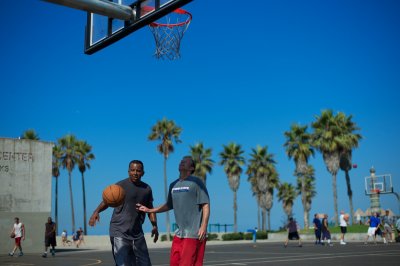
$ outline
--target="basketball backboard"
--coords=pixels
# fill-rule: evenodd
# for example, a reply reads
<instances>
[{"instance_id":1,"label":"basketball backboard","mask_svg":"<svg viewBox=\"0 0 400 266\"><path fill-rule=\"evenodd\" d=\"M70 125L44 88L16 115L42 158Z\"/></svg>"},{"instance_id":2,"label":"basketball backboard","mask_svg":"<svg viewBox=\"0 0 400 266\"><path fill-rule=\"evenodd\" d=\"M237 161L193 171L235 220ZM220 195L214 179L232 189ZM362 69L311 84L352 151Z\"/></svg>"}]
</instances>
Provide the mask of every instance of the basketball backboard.
<instances>
[{"instance_id":1,"label":"basketball backboard","mask_svg":"<svg viewBox=\"0 0 400 266\"><path fill-rule=\"evenodd\" d=\"M394 191L393 190L392 179L390 174L385 174L383 175L369 176L365 177L365 191L366 195L377 194L375 193L384 194L393 193Z\"/></svg>"},{"instance_id":2,"label":"basketball backboard","mask_svg":"<svg viewBox=\"0 0 400 266\"><path fill-rule=\"evenodd\" d=\"M116 42L137 30L157 20L192 1L193 0L107 0L110 2L124 6L129 6L132 10L132 17L128 20L123 20L102 15L88 11L87 14L87 20L85 42L85 54L92 54Z\"/></svg>"}]
</instances>

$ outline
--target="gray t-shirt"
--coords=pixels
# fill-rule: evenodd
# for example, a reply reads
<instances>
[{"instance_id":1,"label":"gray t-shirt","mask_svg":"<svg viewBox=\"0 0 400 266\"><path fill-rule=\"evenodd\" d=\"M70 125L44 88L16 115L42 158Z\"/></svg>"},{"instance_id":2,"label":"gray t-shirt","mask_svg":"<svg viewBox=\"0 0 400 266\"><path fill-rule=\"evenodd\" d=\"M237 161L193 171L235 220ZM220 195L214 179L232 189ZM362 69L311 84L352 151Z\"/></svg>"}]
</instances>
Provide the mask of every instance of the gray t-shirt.
<instances>
[{"instance_id":1,"label":"gray t-shirt","mask_svg":"<svg viewBox=\"0 0 400 266\"><path fill-rule=\"evenodd\" d=\"M175 218L178 228L175 234L177 237L184 238L198 238L198 233L202 219L202 204L209 204L209 197L208 192L202 180L194 176L190 176L183 180L178 179L170 184L167 204L169 208L174 209Z\"/></svg>"},{"instance_id":2,"label":"gray t-shirt","mask_svg":"<svg viewBox=\"0 0 400 266\"><path fill-rule=\"evenodd\" d=\"M145 213L136 210L136 204L139 203L150 208L153 208L153 197L151 188L148 184L141 182L134 183L128 178L116 183L119 185L125 190L125 200L123 204L115 208L110 222L110 237L121 237L129 240L133 240L143 234L142 225L145 220Z\"/></svg>"}]
</instances>

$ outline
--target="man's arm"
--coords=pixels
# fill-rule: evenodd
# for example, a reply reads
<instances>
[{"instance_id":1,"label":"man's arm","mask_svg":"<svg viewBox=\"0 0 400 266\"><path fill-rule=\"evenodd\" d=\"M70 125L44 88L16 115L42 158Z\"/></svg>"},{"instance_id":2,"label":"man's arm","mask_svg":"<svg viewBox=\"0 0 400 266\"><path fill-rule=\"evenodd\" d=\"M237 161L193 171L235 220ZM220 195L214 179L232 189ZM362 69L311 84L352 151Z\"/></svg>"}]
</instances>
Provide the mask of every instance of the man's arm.
<instances>
[{"instance_id":1,"label":"man's arm","mask_svg":"<svg viewBox=\"0 0 400 266\"><path fill-rule=\"evenodd\" d=\"M102 201L93 213L89 220L89 225L91 226L95 226L96 222L99 222L100 220L100 218L99 213L107 209L109 207L103 202L105 201Z\"/></svg>"},{"instance_id":2,"label":"man's arm","mask_svg":"<svg viewBox=\"0 0 400 266\"><path fill-rule=\"evenodd\" d=\"M202 220L201 225L199 230L198 235L199 240L203 240L206 238L207 230L207 226L209 221L210 211L210 205L207 203L202 205Z\"/></svg>"},{"instance_id":3,"label":"man's arm","mask_svg":"<svg viewBox=\"0 0 400 266\"><path fill-rule=\"evenodd\" d=\"M154 237L154 243L156 243L158 239L159 235L157 224L157 218L155 213L148 213L148 216L151 223L153 227L152 226L151 237L155 236Z\"/></svg>"},{"instance_id":4,"label":"man's arm","mask_svg":"<svg viewBox=\"0 0 400 266\"><path fill-rule=\"evenodd\" d=\"M149 209L145 206L141 204L137 203L136 205L136 209L143 212L148 213L160 213L168 211L172 208L168 207L167 203L164 204L158 207Z\"/></svg>"}]
</instances>

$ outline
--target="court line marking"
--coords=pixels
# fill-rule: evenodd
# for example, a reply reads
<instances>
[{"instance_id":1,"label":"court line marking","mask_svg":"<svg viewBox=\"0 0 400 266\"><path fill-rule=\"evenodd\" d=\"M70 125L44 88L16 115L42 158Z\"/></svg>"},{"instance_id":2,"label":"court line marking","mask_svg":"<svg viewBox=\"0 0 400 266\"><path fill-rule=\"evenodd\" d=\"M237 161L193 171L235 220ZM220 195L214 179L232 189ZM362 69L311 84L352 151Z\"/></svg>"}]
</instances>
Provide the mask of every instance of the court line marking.
<instances>
[{"instance_id":1,"label":"court line marking","mask_svg":"<svg viewBox=\"0 0 400 266\"><path fill-rule=\"evenodd\" d=\"M262 260L266 258L248 259L244 259L238 260L246 264L265 263L287 262L296 261L303 261L312 260L325 259L344 258L353 257L368 256L385 255L389 255L400 256L400 255L397 250L396 253L385 253L387 254L379 253L372 253L354 254L340 255L322 256L303 258L297 258L279 259L277 260L273 258L270 258L270 260ZM205 262L204 265L214 266L233 265L235 265L231 262L227 263L209 264L208 263L210 262ZM253 261L255 260L259 259L258 260L260 261Z\"/></svg>"},{"instance_id":2,"label":"court line marking","mask_svg":"<svg viewBox=\"0 0 400 266\"><path fill-rule=\"evenodd\" d=\"M103 262L101 260L95 259L90 259L92 260L96 260L96 262L88 264L84 264L80 266L87 266L100 264Z\"/></svg>"}]
</instances>

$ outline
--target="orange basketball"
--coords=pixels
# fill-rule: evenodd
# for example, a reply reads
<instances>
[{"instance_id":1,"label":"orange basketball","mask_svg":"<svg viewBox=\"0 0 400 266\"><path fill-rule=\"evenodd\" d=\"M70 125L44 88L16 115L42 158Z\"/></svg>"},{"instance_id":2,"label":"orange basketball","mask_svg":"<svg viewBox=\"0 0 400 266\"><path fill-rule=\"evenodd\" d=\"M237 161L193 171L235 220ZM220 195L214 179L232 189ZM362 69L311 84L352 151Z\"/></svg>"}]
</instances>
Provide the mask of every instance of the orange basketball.
<instances>
[{"instance_id":1,"label":"orange basketball","mask_svg":"<svg viewBox=\"0 0 400 266\"><path fill-rule=\"evenodd\" d=\"M348 221L349 219L349 214L345 213L347 214L344 214L344 217L343 217L345 221Z\"/></svg>"},{"instance_id":2,"label":"orange basketball","mask_svg":"<svg viewBox=\"0 0 400 266\"><path fill-rule=\"evenodd\" d=\"M105 204L110 207L117 207L121 205L124 201L125 197L125 192L123 188L121 186L113 184L113 185L108 186L103 190L102 197Z\"/></svg>"}]
</instances>

